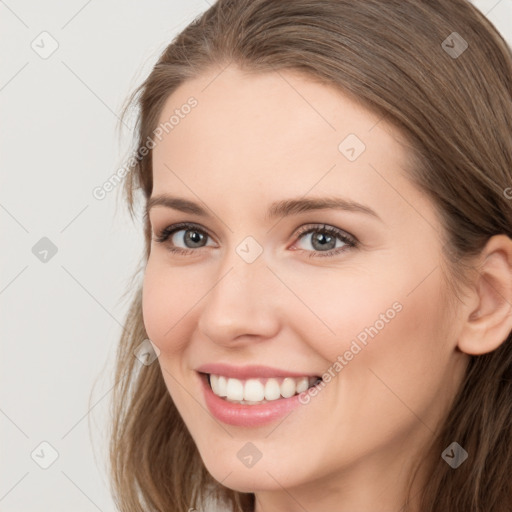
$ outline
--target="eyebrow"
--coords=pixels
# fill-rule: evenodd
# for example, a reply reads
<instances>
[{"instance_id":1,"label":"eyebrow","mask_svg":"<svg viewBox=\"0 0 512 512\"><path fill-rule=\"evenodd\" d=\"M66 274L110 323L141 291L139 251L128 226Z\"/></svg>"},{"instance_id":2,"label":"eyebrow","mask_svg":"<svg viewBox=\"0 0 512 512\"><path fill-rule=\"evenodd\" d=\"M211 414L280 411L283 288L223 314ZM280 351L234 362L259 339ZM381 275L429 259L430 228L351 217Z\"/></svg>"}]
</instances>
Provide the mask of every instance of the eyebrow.
<instances>
[{"instance_id":1,"label":"eyebrow","mask_svg":"<svg viewBox=\"0 0 512 512\"><path fill-rule=\"evenodd\" d=\"M347 211L363 213L372 216L381 221L381 217L370 207L354 201L339 197L323 197L319 198L301 198L280 200L272 203L269 208L265 219L270 220L305 212L322 209L335 209ZM146 208L146 217L154 206L162 206L183 212L197 215L209 218L213 216L209 212L197 203L186 199L165 194L149 197Z\"/></svg>"}]
</instances>

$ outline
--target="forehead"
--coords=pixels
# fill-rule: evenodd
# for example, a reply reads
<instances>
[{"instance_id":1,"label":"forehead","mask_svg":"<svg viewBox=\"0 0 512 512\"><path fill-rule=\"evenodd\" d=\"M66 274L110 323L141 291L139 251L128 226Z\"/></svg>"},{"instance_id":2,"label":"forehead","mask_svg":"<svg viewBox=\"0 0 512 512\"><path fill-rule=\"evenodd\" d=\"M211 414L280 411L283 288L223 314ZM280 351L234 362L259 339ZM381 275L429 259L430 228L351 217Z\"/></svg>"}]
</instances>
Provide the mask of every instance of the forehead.
<instances>
[{"instance_id":1,"label":"forehead","mask_svg":"<svg viewBox=\"0 0 512 512\"><path fill-rule=\"evenodd\" d=\"M283 70L265 73L245 72L236 67L230 66L224 70L215 68L192 80L185 82L168 98L160 114L159 123L162 125L182 110L191 96L197 101L197 105L189 113L173 119L178 122L168 134L178 145L182 138L193 136L201 140L201 147L208 147L211 139L217 145L227 139L240 155L258 149L258 158L264 153L289 155L289 149L310 151L322 143L322 150L328 149L337 156L339 143L349 134L357 135L360 139L377 138L383 147L392 147L400 135L383 122L380 115L365 108L353 97L294 70ZM381 129L372 134L378 124Z\"/></svg>"},{"instance_id":2,"label":"forehead","mask_svg":"<svg viewBox=\"0 0 512 512\"><path fill-rule=\"evenodd\" d=\"M280 71L265 73L248 73L231 66L225 69L213 69L183 84L167 99L159 118L160 126L167 126L153 151L154 194L177 190L188 197L198 196L203 200L224 201L228 198L237 206L258 196L276 199L308 195L342 194L360 202L380 204L385 208L394 208L398 214L406 214L411 207L409 202L426 200L407 180L408 153L401 134L374 112L366 109L350 96L295 71ZM195 106L188 109L192 97ZM409 197L409 201L403 201L403 194Z\"/></svg>"}]
</instances>

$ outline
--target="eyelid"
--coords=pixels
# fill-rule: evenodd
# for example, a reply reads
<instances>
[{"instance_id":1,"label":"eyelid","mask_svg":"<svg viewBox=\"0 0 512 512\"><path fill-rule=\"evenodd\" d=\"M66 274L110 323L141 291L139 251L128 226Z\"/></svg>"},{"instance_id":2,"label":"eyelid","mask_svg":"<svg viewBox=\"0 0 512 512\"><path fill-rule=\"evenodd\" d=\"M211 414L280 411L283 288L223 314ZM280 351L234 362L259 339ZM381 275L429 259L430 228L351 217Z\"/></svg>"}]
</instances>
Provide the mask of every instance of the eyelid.
<instances>
[{"instance_id":1,"label":"eyelid","mask_svg":"<svg viewBox=\"0 0 512 512\"><path fill-rule=\"evenodd\" d=\"M167 233L167 237L172 236L176 232L182 230L191 230L193 229L204 234L213 239L215 239L206 228L199 224L192 222L185 221L172 224L166 226L160 230L157 230L159 234L155 233L156 237L156 241L162 241L157 239L163 238Z\"/></svg>"},{"instance_id":2,"label":"eyelid","mask_svg":"<svg viewBox=\"0 0 512 512\"><path fill-rule=\"evenodd\" d=\"M307 233L318 231L324 231L329 232L336 236L350 240L354 245L359 244L359 240L353 235L347 231L332 225L324 223L311 223L299 227L296 231L296 237L299 237Z\"/></svg>"}]
</instances>

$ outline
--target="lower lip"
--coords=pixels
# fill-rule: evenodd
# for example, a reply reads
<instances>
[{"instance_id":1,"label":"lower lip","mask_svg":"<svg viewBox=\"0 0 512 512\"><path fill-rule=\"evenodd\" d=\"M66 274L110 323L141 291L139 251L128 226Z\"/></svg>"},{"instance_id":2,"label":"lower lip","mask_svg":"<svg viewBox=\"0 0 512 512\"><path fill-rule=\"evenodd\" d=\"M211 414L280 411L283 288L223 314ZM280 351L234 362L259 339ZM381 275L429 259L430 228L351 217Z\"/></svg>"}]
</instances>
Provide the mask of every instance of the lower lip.
<instances>
[{"instance_id":1,"label":"lower lip","mask_svg":"<svg viewBox=\"0 0 512 512\"><path fill-rule=\"evenodd\" d=\"M282 417L300 405L298 394L288 398L283 398L257 405L251 405L232 403L225 400L214 394L208 382L208 376L205 374L199 374L207 407L216 418L224 423L235 426L254 427L270 423Z\"/></svg>"}]
</instances>

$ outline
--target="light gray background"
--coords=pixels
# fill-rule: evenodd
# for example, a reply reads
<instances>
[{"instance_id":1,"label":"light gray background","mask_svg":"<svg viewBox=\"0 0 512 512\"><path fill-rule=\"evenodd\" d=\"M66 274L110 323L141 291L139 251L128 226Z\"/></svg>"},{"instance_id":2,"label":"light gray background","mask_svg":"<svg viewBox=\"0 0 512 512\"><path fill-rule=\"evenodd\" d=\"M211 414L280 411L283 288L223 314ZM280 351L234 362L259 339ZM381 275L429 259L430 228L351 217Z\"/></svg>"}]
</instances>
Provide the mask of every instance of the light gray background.
<instances>
[{"instance_id":1,"label":"light gray background","mask_svg":"<svg viewBox=\"0 0 512 512\"><path fill-rule=\"evenodd\" d=\"M210 5L206 0L92 1L48 2L0 0L0 30L3 38L0 75L1 145L0 230L2 234L0 277L0 433L0 512L48 511L105 512L114 510L105 472L106 446L102 438L107 427L106 416L112 381L112 361L128 302L121 299L142 252L142 226L132 223L119 201L116 190L101 201L93 198L92 189L102 184L123 164L129 147L129 131L119 145L116 129L120 108L130 91L143 80L170 39ZM512 43L512 0L483 0L474 2ZM48 237L59 251L45 263L39 260L31 250L42 237ZM58 49L45 60L31 47L33 41L39 52L48 51L52 43L48 36L39 36L45 30L58 42ZM59 457L46 470L37 465L51 462L51 450L40 442L51 443Z\"/></svg>"}]
</instances>

